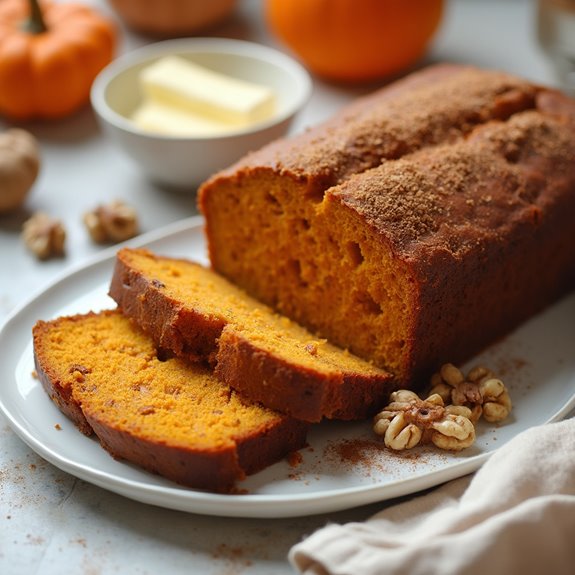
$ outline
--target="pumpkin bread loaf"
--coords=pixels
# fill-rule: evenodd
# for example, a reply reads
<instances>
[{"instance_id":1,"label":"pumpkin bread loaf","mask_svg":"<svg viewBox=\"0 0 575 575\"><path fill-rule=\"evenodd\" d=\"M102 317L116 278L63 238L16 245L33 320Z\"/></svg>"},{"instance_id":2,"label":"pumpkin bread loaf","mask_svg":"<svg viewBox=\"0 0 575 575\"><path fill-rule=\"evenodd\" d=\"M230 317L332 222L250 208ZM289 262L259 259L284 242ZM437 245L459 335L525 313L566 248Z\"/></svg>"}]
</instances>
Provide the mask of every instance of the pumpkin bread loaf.
<instances>
[{"instance_id":1,"label":"pumpkin bread loaf","mask_svg":"<svg viewBox=\"0 0 575 575\"><path fill-rule=\"evenodd\" d=\"M441 363L464 361L575 287L575 251L572 240L575 215L575 102L557 92L502 73L454 65L440 65L420 71L348 106L332 119L293 138L274 142L211 178L199 190L199 206L205 217L209 255L214 269L257 298L315 332L392 372L401 386L419 386Z\"/></svg>"},{"instance_id":2,"label":"pumpkin bread loaf","mask_svg":"<svg viewBox=\"0 0 575 575\"><path fill-rule=\"evenodd\" d=\"M211 371L200 365L188 365L178 358L160 359L151 340L117 310L38 321L33 331L35 362L40 380L55 404L87 435L95 433L103 446L113 455L187 486L221 492L233 490L236 482L306 445L306 424L245 401L215 378Z\"/></svg>"},{"instance_id":3,"label":"pumpkin bread loaf","mask_svg":"<svg viewBox=\"0 0 575 575\"><path fill-rule=\"evenodd\" d=\"M158 347L193 361L207 361L215 365L215 373L220 379L243 395L268 407L309 422L319 421L323 418L348 420L366 418L385 403L392 388L390 374L315 336L308 331L256 301L213 271L193 262L159 256L148 251L124 248L118 252L109 293L125 315L131 318L152 337Z\"/></svg>"}]
</instances>

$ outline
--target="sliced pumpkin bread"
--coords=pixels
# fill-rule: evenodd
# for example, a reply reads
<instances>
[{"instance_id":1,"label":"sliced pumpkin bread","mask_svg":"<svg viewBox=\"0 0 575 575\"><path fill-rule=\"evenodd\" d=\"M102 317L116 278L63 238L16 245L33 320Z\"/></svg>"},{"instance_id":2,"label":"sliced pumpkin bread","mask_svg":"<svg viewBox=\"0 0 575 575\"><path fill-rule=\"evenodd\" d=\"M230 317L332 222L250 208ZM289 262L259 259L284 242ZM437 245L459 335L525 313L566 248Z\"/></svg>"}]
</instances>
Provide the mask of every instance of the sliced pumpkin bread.
<instances>
[{"instance_id":1,"label":"sliced pumpkin bread","mask_svg":"<svg viewBox=\"0 0 575 575\"><path fill-rule=\"evenodd\" d=\"M148 333L159 347L192 361L206 361L215 366L215 374L224 382L250 399L299 419L315 423L323 418L349 420L368 417L385 402L394 385L390 374L340 348L334 346L252 298L215 272L194 262L159 256L147 250L123 248L118 253L109 293L123 311Z\"/></svg>"}]
</instances>

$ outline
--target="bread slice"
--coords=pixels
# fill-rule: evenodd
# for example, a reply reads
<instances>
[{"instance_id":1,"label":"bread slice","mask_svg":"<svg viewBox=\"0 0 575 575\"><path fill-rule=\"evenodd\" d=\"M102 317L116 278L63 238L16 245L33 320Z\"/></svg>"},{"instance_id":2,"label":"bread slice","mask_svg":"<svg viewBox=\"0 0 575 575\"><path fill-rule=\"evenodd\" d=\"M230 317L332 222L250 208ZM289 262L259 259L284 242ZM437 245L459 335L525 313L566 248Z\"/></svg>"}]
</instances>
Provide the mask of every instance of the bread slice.
<instances>
[{"instance_id":1,"label":"bread slice","mask_svg":"<svg viewBox=\"0 0 575 575\"><path fill-rule=\"evenodd\" d=\"M198 364L190 365L177 358L161 358L150 338L117 310L38 321L33 330L34 355L37 373L44 387L56 405L87 435L94 433L112 455L187 486L218 492L228 492L234 489L237 481L264 468L305 445L307 425L244 400L236 393L216 379L209 369Z\"/></svg>"},{"instance_id":2,"label":"bread slice","mask_svg":"<svg viewBox=\"0 0 575 575\"><path fill-rule=\"evenodd\" d=\"M385 402L393 385L390 374L315 336L308 331L253 299L213 271L191 261L162 257L142 249L137 250L124 248L118 252L109 293L125 314L148 332L159 347L193 361L205 360L215 365L215 374L223 381L250 399L299 419L315 422L324 418L349 420L366 418Z\"/></svg>"}]
</instances>

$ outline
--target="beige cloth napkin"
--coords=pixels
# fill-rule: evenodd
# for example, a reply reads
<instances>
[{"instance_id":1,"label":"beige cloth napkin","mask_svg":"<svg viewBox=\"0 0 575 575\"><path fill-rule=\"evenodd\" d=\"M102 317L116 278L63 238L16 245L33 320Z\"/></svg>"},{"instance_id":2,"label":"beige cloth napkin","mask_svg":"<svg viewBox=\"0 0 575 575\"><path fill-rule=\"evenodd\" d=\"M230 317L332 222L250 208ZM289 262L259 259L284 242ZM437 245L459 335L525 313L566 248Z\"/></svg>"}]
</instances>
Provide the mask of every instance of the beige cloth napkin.
<instances>
[{"instance_id":1,"label":"beige cloth napkin","mask_svg":"<svg viewBox=\"0 0 575 575\"><path fill-rule=\"evenodd\" d=\"M533 428L520 434L501 448L472 476L456 480L425 494L383 510L364 523L329 524L292 548L289 557L293 567L307 575L449 575L454 574L477 575L527 575L531 574L558 575L575 573L575 418Z\"/></svg>"}]
</instances>

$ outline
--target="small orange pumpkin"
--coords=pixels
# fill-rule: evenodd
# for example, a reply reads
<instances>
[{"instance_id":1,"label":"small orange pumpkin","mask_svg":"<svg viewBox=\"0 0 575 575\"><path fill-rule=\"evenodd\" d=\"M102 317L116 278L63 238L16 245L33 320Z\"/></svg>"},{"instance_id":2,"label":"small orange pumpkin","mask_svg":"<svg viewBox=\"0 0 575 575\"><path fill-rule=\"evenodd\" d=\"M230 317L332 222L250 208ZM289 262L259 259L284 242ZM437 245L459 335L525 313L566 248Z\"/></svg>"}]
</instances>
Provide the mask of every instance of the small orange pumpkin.
<instances>
[{"instance_id":1,"label":"small orange pumpkin","mask_svg":"<svg viewBox=\"0 0 575 575\"><path fill-rule=\"evenodd\" d=\"M71 114L87 102L92 82L101 69L113 59L116 43L116 26L89 6L73 3L53 3L49 1L27 0L1 0L0 5L0 113L13 119L26 120L37 118L58 118Z\"/></svg>"}]
</instances>

